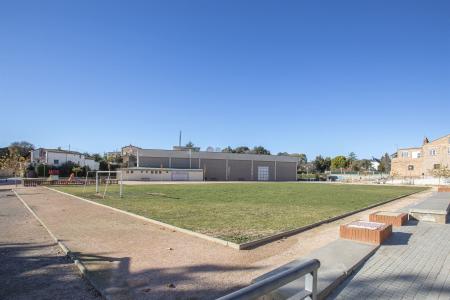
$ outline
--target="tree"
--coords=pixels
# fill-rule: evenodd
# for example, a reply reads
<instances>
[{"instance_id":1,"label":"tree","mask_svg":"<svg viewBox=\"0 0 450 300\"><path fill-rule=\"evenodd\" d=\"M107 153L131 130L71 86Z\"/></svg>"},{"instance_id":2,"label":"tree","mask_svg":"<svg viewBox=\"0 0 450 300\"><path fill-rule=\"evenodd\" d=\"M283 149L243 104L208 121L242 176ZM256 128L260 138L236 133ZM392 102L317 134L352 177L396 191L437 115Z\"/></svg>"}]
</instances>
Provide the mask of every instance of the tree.
<instances>
[{"instance_id":1,"label":"tree","mask_svg":"<svg viewBox=\"0 0 450 300\"><path fill-rule=\"evenodd\" d=\"M104 157L97 153L93 153L95 154L92 154L92 158L97 162L102 162L100 161L104 160Z\"/></svg>"},{"instance_id":2,"label":"tree","mask_svg":"<svg viewBox=\"0 0 450 300\"><path fill-rule=\"evenodd\" d=\"M69 161L67 162L62 164L58 167L54 167L51 169L55 169L59 170L59 175L62 177L69 177L75 167L79 167L79 165L71 161Z\"/></svg>"},{"instance_id":3,"label":"tree","mask_svg":"<svg viewBox=\"0 0 450 300\"><path fill-rule=\"evenodd\" d=\"M352 162L357 160L357 156L354 152L350 152L347 157L347 161L351 164Z\"/></svg>"},{"instance_id":4,"label":"tree","mask_svg":"<svg viewBox=\"0 0 450 300\"><path fill-rule=\"evenodd\" d=\"M245 146L238 146L240 147L236 147L234 150L234 153L241 153L239 154L248 153L250 151L249 147Z\"/></svg>"},{"instance_id":5,"label":"tree","mask_svg":"<svg viewBox=\"0 0 450 300\"><path fill-rule=\"evenodd\" d=\"M359 166L355 166L357 162L357 156L354 152L350 152L347 157L347 166L348 166L354 171L358 171L355 169L359 169Z\"/></svg>"},{"instance_id":6,"label":"tree","mask_svg":"<svg viewBox=\"0 0 450 300\"><path fill-rule=\"evenodd\" d=\"M16 176L22 175L23 171L25 170L26 158L20 155L19 149L17 148L12 147L11 149L10 147L8 154L1 157L0 158L0 169L3 170L7 170L12 173Z\"/></svg>"},{"instance_id":7,"label":"tree","mask_svg":"<svg viewBox=\"0 0 450 300\"><path fill-rule=\"evenodd\" d=\"M34 145L26 141L18 141L10 144L9 148L11 149L15 149L18 151L19 155L25 158L29 158L30 156L30 152L35 149Z\"/></svg>"},{"instance_id":8,"label":"tree","mask_svg":"<svg viewBox=\"0 0 450 300\"><path fill-rule=\"evenodd\" d=\"M324 158L320 155L316 157L314 161L314 166L316 170L317 171L321 173L325 172L325 171L329 170L331 164L331 160L329 157L325 158Z\"/></svg>"},{"instance_id":9,"label":"tree","mask_svg":"<svg viewBox=\"0 0 450 300\"><path fill-rule=\"evenodd\" d=\"M79 173L83 171L83 168L82 168L78 166L75 166L72 168L72 172L75 173L75 177L77 177L78 173Z\"/></svg>"},{"instance_id":10,"label":"tree","mask_svg":"<svg viewBox=\"0 0 450 300\"><path fill-rule=\"evenodd\" d=\"M369 171L372 166L372 162L370 160L366 159L363 159L359 161L360 167L363 169Z\"/></svg>"},{"instance_id":11,"label":"tree","mask_svg":"<svg viewBox=\"0 0 450 300\"><path fill-rule=\"evenodd\" d=\"M188 148L193 148L195 146L193 142L191 141L190 141L184 146Z\"/></svg>"},{"instance_id":12,"label":"tree","mask_svg":"<svg viewBox=\"0 0 450 300\"><path fill-rule=\"evenodd\" d=\"M379 167L378 165L378 170L381 172L385 173L389 173L391 169L391 159L387 152L381 157Z\"/></svg>"},{"instance_id":13,"label":"tree","mask_svg":"<svg viewBox=\"0 0 450 300\"><path fill-rule=\"evenodd\" d=\"M290 156L290 154L286 152L280 152L276 155L279 156Z\"/></svg>"},{"instance_id":14,"label":"tree","mask_svg":"<svg viewBox=\"0 0 450 300\"><path fill-rule=\"evenodd\" d=\"M101 160L99 163L99 170L102 171L108 171L110 170L110 166L106 160Z\"/></svg>"},{"instance_id":15,"label":"tree","mask_svg":"<svg viewBox=\"0 0 450 300\"><path fill-rule=\"evenodd\" d=\"M252 149L251 153L256 154L269 155L271 154L269 150L268 150L262 146L256 146Z\"/></svg>"},{"instance_id":16,"label":"tree","mask_svg":"<svg viewBox=\"0 0 450 300\"><path fill-rule=\"evenodd\" d=\"M222 152L225 153L234 153L234 149L231 148L231 146L227 146L226 148L222 149Z\"/></svg>"},{"instance_id":17,"label":"tree","mask_svg":"<svg viewBox=\"0 0 450 300\"><path fill-rule=\"evenodd\" d=\"M306 164L308 162L306 154L300 153L291 153L293 154L289 154L289 156L298 158L299 162L299 164Z\"/></svg>"},{"instance_id":18,"label":"tree","mask_svg":"<svg viewBox=\"0 0 450 300\"><path fill-rule=\"evenodd\" d=\"M441 182L441 177L446 178L450 178L450 170L447 165L445 166L440 165L440 167L436 169L432 170L432 175L436 177L439 177L439 186Z\"/></svg>"},{"instance_id":19,"label":"tree","mask_svg":"<svg viewBox=\"0 0 450 300\"><path fill-rule=\"evenodd\" d=\"M342 169L347 167L348 163L348 162L345 156L339 155L341 156L336 156L336 157L332 159L331 164L332 169Z\"/></svg>"}]
</instances>

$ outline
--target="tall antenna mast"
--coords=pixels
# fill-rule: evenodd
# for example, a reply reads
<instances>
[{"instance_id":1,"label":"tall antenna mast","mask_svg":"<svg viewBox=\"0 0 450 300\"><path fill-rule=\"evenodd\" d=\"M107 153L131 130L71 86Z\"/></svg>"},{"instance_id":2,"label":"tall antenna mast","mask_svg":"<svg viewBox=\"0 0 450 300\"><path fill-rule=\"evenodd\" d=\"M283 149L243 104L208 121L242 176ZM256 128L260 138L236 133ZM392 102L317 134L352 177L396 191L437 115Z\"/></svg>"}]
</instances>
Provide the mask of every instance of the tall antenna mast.
<instances>
[{"instance_id":1,"label":"tall antenna mast","mask_svg":"<svg viewBox=\"0 0 450 300\"><path fill-rule=\"evenodd\" d=\"M179 147L181 147L181 140L182 136L182 132L180 129L179 136Z\"/></svg>"}]
</instances>

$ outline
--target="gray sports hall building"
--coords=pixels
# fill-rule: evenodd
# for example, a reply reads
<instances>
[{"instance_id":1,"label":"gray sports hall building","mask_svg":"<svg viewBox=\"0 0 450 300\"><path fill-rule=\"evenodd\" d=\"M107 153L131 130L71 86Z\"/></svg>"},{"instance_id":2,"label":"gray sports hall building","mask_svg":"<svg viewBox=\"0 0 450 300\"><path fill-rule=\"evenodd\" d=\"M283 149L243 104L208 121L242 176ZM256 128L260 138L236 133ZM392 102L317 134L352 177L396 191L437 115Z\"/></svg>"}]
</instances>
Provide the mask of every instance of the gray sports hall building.
<instances>
[{"instance_id":1,"label":"gray sports hall building","mask_svg":"<svg viewBox=\"0 0 450 300\"><path fill-rule=\"evenodd\" d=\"M122 148L122 155L125 165L129 168L154 168L177 169L203 169L204 180L213 181L295 181L297 177L297 167L298 159L294 157L269 155L245 154L199 151L187 148L179 147L173 147L177 150L144 149L130 145Z\"/></svg>"}]
</instances>

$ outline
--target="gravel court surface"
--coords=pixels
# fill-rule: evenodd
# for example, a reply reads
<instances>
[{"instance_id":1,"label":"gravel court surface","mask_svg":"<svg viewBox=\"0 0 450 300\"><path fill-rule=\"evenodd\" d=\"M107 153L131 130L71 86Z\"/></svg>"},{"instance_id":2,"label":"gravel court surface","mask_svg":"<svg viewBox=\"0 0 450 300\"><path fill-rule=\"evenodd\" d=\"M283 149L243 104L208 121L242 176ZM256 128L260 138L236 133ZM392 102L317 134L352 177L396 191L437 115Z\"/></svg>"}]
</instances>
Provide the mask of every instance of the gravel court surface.
<instances>
[{"instance_id":1,"label":"gravel court surface","mask_svg":"<svg viewBox=\"0 0 450 300\"><path fill-rule=\"evenodd\" d=\"M305 255L337 238L339 225L356 219L367 219L369 213L378 210L394 210L404 206L419 202L427 193L416 194L393 202L293 236L283 240L265 245L252 250L240 251L195 237L163 228L124 214L117 212L42 188L20 188L16 190L22 198L36 213L56 236L64 242L70 250L76 253L87 267L97 284L109 295L137 298L170 299L198 298L205 299L214 298L248 284L254 278L272 269Z\"/></svg>"},{"instance_id":2,"label":"gravel court surface","mask_svg":"<svg viewBox=\"0 0 450 300\"><path fill-rule=\"evenodd\" d=\"M0 295L0 299L101 299L97 292L82 278L77 267L64 254L48 233L12 192L5 190L0 190Z\"/></svg>"}]
</instances>

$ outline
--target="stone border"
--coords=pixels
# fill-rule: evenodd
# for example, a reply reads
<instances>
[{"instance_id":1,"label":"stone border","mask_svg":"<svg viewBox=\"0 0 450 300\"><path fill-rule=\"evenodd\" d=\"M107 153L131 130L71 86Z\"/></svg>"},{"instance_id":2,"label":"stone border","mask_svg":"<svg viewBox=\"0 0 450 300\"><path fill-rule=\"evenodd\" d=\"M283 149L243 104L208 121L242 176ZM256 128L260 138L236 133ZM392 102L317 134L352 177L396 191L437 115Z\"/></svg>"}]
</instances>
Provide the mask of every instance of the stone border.
<instances>
[{"instance_id":1,"label":"stone border","mask_svg":"<svg viewBox=\"0 0 450 300\"><path fill-rule=\"evenodd\" d=\"M407 194L381 202L373 204L363 208L352 211L304 226L272 235L267 237L245 243L239 244L227 241L190 230L182 228L162 222L145 217L129 212L106 205L77 196L51 188L44 186L44 188L93 204L110 209L117 212L123 213L154 224L173 230L181 232L200 238L226 246L239 250L245 250L252 249L265 244L306 231L308 230L349 216L372 208L386 204L390 202L416 194L428 191L428 189L424 191L418 191Z\"/></svg>"},{"instance_id":2,"label":"stone border","mask_svg":"<svg viewBox=\"0 0 450 300\"><path fill-rule=\"evenodd\" d=\"M78 199L95 205L110 209L114 211L128 215L148 222L157 225L173 230L181 232L200 238L239 250L241 249L239 244L227 241L190 230L182 228L149 218L142 216L123 210L116 208L90 200L68 193L44 186L44 188Z\"/></svg>"},{"instance_id":3,"label":"stone border","mask_svg":"<svg viewBox=\"0 0 450 300\"><path fill-rule=\"evenodd\" d=\"M85 278L88 283L105 299L109 300L112 298L102 292L102 291L95 283L90 274L85 266L71 251L66 245L55 236L45 224L37 215L31 208L21 197L17 192L13 189L14 194L34 217L45 229L53 240L54 240L68 258L69 257L77 267L82 277Z\"/></svg>"},{"instance_id":4,"label":"stone border","mask_svg":"<svg viewBox=\"0 0 450 300\"><path fill-rule=\"evenodd\" d=\"M239 250L248 249L254 248L267 243L290 236L294 235L319 226L325 224L341 219L360 212L379 206L386 204L393 201L413 195L419 193L427 191L427 190L421 191L414 192L407 194L391 199L378 203L356 210L352 211L327 219L301 227L291 230L283 232L267 237L257 240L241 244L238 245L240 246Z\"/></svg>"}]
</instances>

